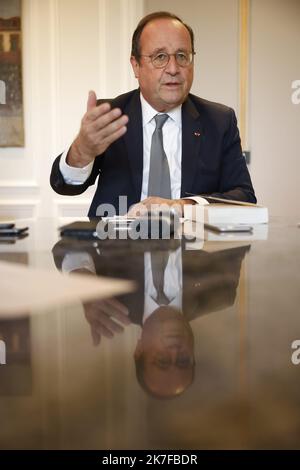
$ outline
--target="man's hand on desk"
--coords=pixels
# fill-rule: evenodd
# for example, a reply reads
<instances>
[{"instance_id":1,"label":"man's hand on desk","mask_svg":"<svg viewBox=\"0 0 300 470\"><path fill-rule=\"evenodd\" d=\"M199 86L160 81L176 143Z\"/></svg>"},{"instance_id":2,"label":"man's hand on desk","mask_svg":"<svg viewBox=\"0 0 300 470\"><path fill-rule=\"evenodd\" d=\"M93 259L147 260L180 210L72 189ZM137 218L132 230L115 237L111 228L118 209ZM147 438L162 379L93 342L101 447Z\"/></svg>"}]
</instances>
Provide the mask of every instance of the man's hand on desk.
<instances>
[{"instance_id":1,"label":"man's hand on desk","mask_svg":"<svg viewBox=\"0 0 300 470\"><path fill-rule=\"evenodd\" d=\"M125 330L122 325L126 326L132 323L131 322L128 317L129 313L127 307L116 299L112 298L111 299L107 299L90 302L84 304L84 312L87 320L90 325L92 339L95 346L99 345L102 336L112 339L116 333L121 333Z\"/></svg>"},{"instance_id":2,"label":"man's hand on desk","mask_svg":"<svg viewBox=\"0 0 300 470\"><path fill-rule=\"evenodd\" d=\"M74 167L84 167L93 161L97 155L103 154L110 145L112 143L123 135L127 130L126 126L128 122L128 117L122 114L120 108L111 109L110 103L103 103L97 107L97 98L94 91L90 91L87 103L87 110L82 119L80 130L69 151L67 157L67 164Z\"/></svg>"},{"instance_id":3,"label":"man's hand on desk","mask_svg":"<svg viewBox=\"0 0 300 470\"><path fill-rule=\"evenodd\" d=\"M142 215L151 210L151 207L153 210L153 206L166 205L170 207L174 207L180 217L183 215L183 209L184 205L189 204L195 204L195 201L188 199L166 199L158 197L153 197L153 196L145 199L131 207L128 213L128 217L133 217L137 215Z\"/></svg>"}]
</instances>

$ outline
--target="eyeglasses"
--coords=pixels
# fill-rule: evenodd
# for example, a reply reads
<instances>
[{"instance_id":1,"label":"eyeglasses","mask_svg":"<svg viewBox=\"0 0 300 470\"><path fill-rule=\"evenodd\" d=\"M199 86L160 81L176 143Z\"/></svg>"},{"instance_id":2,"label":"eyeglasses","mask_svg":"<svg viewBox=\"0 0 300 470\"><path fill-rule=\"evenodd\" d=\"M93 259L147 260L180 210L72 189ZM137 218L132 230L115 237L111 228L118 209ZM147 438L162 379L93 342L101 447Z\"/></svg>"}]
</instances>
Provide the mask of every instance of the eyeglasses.
<instances>
[{"instance_id":1,"label":"eyeglasses","mask_svg":"<svg viewBox=\"0 0 300 470\"><path fill-rule=\"evenodd\" d=\"M155 68L162 68L166 67L169 62L171 56L174 56L177 64L181 67L186 67L190 65L193 61L193 57L195 54L195 52L184 52L180 51L182 52L178 52L171 54L169 54L165 52L161 52L150 55L142 55L141 53L140 57L148 57L150 58L152 63Z\"/></svg>"},{"instance_id":2,"label":"eyeglasses","mask_svg":"<svg viewBox=\"0 0 300 470\"><path fill-rule=\"evenodd\" d=\"M194 357L187 354L183 352L179 352L174 360L167 351L166 353L165 353L157 353L154 357L152 363L158 367L160 369L167 369L174 365L178 368L181 369L190 369L194 367L195 366L195 362Z\"/></svg>"}]
</instances>

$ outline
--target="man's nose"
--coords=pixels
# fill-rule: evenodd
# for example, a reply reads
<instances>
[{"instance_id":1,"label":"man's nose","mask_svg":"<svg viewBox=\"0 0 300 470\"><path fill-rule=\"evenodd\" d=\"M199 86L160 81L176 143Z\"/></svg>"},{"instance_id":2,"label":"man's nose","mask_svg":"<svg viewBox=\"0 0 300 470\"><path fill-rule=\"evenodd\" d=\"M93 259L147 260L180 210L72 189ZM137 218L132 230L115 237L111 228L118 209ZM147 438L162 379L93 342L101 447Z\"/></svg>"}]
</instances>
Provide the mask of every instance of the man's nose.
<instances>
[{"instance_id":1,"label":"man's nose","mask_svg":"<svg viewBox=\"0 0 300 470\"><path fill-rule=\"evenodd\" d=\"M169 61L165 69L166 72L172 75L176 75L179 71L179 66L177 63L175 55L171 55L169 59Z\"/></svg>"}]
</instances>

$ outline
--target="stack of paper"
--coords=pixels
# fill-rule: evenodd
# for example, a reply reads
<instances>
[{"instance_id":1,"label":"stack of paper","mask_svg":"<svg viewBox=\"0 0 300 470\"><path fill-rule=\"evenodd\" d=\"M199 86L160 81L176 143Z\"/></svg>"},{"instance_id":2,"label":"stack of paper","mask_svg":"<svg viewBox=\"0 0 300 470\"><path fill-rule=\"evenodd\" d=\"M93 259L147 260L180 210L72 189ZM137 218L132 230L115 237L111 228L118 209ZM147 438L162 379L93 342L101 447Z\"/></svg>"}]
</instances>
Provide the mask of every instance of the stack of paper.
<instances>
[{"instance_id":1,"label":"stack of paper","mask_svg":"<svg viewBox=\"0 0 300 470\"><path fill-rule=\"evenodd\" d=\"M64 275L56 271L48 271L39 269L35 269L19 264L4 262L0 262L0 276L1 280L0 289L0 317L7 317L18 316L21 314L27 314L33 310L36 311L64 303L68 303L80 300L84 301L109 297L134 290L134 282L113 279L94 276L76 274L70 275Z\"/></svg>"}]
</instances>

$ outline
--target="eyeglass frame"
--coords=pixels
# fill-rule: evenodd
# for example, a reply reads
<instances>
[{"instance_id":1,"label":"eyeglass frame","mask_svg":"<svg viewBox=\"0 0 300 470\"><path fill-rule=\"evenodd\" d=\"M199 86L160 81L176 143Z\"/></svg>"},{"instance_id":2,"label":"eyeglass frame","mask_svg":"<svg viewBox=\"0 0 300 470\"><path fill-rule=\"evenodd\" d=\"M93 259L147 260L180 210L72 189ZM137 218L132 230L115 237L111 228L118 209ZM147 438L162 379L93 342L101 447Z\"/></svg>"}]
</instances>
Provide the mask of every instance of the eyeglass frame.
<instances>
[{"instance_id":1,"label":"eyeglass frame","mask_svg":"<svg viewBox=\"0 0 300 470\"><path fill-rule=\"evenodd\" d=\"M166 52L162 51L160 51L150 55L140 54L139 57L147 57L151 59L152 64L155 68L160 69L166 67L169 63L171 55L172 56L174 56L177 65L183 68L190 66L193 62L194 58L194 56L196 53L195 51L191 51L187 53L190 58L191 56L191 59L189 63L185 65L182 65L178 63L177 58L177 54L184 53L186 52L184 51L178 51L175 53L170 54ZM154 65L153 60L153 58L157 57L159 54L163 54L167 56L168 60L166 64L159 66Z\"/></svg>"}]
</instances>

